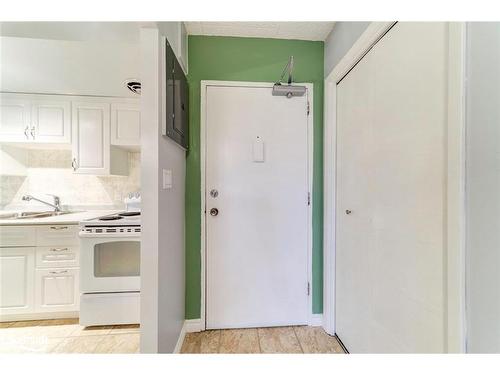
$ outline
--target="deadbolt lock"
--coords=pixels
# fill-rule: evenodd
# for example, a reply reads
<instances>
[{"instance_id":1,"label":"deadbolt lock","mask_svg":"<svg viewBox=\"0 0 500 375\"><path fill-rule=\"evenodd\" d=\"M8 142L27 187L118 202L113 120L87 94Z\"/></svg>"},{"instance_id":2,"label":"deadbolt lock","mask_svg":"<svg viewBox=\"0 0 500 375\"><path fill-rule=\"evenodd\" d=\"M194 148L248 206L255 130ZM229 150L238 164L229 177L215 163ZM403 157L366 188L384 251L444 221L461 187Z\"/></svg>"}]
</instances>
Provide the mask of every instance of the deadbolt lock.
<instances>
[{"instance_id":1,"label":"deadbolt lock","mask_svg":"<svg viewBox=\"0 0 500 375\"><path fill-rule=\"evenodd\" d=\"M216 189L212 189L210 192L210 196L214 198L216 198L218 195L218 191Z\"/></svg>"}]
</instances>

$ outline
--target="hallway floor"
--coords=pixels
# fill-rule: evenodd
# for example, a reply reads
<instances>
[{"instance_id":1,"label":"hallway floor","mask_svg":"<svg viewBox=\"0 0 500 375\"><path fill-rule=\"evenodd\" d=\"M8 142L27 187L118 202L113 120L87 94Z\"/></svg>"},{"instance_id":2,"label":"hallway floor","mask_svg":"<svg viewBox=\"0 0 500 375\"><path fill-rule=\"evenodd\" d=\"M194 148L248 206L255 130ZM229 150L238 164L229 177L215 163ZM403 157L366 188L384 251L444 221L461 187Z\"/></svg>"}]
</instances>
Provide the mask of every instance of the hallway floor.
<instances>
[{"instance_id":1,"label":"hallway floor","mask_svg":"<svg viewBox=\"0 0 500 375\"><path fill-rule=\"evenodd\" d=\"M321 327L297 326L292 327L255 328L243 329L236 329L214 330L186 334L186 336L181 349L181 353L279 353L345 353L336 338L327 334Z\"/></svg>"},{"instance_id":2,"label":"hallway floor","mask_svg":"<svg viewBox=\"0 0 500 375\"><path fill-rule=\"evenodd\" d=\"M138 325L128 325L106 326L84 328L78 324L78 319L58 319L54 320L23 321L8 323L0 323L0 354L13 353L78 353L82 354L95 353L107 354L116 353L128 354L139 353L140 334ZM336 338L326 334L321 327L296 326L286 327L213 330L186 334L180 353L198 354L204 353L344 353Z\"/></svg>"},{"instance_id":3,"label":"hallway floor","mask_svg":"<svg viewBox=\"0 0 500 375\"><path fill-rule=\"evenodd\" d=\"M57 319L55 320L21 321L10 323L0 323L0 354L9 353L121 353L125 354L138 353L140 338L138 325L107 326L84 328L78 324L78 319Z\"/></svg>"}]
</instances>

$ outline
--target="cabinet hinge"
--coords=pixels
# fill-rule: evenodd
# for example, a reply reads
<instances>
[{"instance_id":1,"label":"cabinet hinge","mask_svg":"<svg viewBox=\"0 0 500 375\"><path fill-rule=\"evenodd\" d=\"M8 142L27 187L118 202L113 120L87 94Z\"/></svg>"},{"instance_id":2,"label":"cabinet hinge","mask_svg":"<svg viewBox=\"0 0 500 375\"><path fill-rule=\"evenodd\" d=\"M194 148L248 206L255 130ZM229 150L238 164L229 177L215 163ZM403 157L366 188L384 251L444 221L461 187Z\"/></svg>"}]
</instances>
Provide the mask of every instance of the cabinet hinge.
<instances>
[{"instance_id":1,"label":"cabinet hinge","mask_svg":"<svg viewBox=\"0 0 500 375\"><path fill-rule=\"evenodd\" d=\"M310 293L310 284L308 281L307 286L307 294L309 297Z\"/></svg>"},{"instance_id":2,"label":"cabinet hinge","mask_svg":"<svg viewBox=\"0 0 500 375\"><path fill-rule=\"evenodd\" d=\"M311 202L311 196L310 192L308 192L307 197L307 205L310 206Z\"/></svg>"}]
</instances>

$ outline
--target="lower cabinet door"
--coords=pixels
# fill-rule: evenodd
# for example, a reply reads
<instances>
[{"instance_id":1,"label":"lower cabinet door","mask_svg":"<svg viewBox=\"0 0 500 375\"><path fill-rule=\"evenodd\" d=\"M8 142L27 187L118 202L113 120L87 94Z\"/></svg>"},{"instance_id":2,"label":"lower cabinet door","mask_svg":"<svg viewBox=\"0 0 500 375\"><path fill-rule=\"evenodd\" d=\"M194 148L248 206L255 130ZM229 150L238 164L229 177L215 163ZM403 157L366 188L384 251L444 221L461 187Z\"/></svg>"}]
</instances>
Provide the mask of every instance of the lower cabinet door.
<instances>
[{"instance_id":1,"label":"lower cabinet door","mask_svg":"<svg viewBox=\"0 0 500 375\"><path fill-rule=\"evenodd\" d=\"M60 268L56 269L38 269L35 271L36 275L35 290L35 312L52 312L75 311L79 310L79 270L75 268Z\"/></svg>"},{"instance_id":2,"label":"lower cabinet door","mask_svg":"<svg viewBox=\"0 0 500 375\"><path fill-rule=\"evenodd\" d=\"M0 249L0 316L15 314L32 313L34 310L34 277L35 247L5 247Z\"/></svg>"}]
</instances>

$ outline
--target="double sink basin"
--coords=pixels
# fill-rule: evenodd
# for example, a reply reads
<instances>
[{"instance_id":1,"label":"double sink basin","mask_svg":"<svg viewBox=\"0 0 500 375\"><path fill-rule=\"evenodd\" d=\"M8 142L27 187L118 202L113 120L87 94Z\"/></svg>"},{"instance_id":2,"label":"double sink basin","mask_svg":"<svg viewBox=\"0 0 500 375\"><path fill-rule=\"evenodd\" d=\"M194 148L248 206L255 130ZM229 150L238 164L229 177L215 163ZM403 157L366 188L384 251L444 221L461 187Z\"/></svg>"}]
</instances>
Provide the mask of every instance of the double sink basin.
<instances>
[{"instance_id":1,"label":"double sink basin","mask_svg":"<svg viewBox=\"0 0 500 375\"><path fill-rule=\"evenodd\" d=\"M68 214L81 212L83 211L41 211L43 212L37 211L39 212L22 212L12 213L0 214L0 219L8 220L17 219L28 219L41 218L58 216Z\"/></svg>"}]
</instances>

